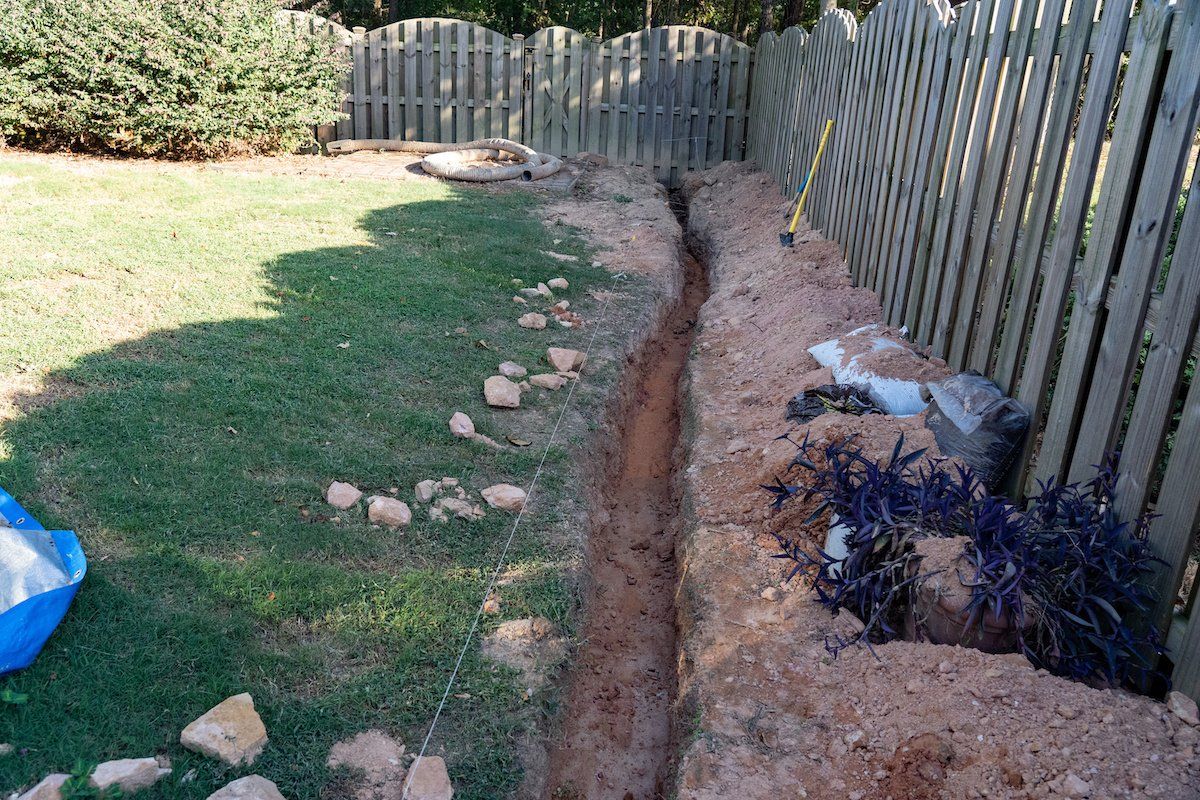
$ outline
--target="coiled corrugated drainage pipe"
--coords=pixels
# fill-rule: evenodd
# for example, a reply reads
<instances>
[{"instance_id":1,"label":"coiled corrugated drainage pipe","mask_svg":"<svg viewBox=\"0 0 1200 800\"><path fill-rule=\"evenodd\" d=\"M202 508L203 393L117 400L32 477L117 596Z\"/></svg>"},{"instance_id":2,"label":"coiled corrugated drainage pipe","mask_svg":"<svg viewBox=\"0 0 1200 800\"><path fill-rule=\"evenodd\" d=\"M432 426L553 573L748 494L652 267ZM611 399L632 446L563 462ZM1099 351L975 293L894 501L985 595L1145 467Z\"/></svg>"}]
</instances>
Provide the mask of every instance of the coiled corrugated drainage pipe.
<instances>
[{"instance_id":1,"label":"coiled corrugated drainage pipe","mask_svg":"<svg viewBox=\"0 0 1200 800\"><path fill-rule=\"evenodd\" d=\"M502 138L487 138L464 143L453 144L385 139L352 139L332 141L327 144L328 154L339 155L362 151L388 151L426 154L421 163L423 170L432 175L455 180L486 182L517 179L528 181L539 179L557 173L564 163L556 157L540 153L522 144ZM480 164L481 159L499 162L494 164Z\"/></svg>"}]
</instances>

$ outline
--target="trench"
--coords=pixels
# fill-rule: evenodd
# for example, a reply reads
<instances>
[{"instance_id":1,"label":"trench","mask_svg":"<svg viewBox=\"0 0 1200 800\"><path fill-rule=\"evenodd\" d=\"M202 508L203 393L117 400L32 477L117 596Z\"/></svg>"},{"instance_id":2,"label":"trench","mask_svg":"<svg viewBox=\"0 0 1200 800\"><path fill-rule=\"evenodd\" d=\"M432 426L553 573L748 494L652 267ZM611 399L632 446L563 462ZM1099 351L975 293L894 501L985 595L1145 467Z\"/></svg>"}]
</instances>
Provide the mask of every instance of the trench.
<instances>
[{"instance_id":1,"label":"trench","mask_svg":"<svg viewBox=\"0 0 1200 800\"><path fill-rule=\"evenodd\" d=\"M584 591L582 645L567 676L558 735L551 748L544 800L653 800L666 797L674 751L672 711L677 688L675 595L677 586L675 540L680 518L681 500L676 473L683 407L682 380L699 310L709 294L706 268L690 247L681 254L684 283L677 302L635 358L624 377L628 389L613 423L615 440L600 491L586 551L589 579ZM686 211L676 194L671 203L684 224Z\"/></svg>"}]
</instances>

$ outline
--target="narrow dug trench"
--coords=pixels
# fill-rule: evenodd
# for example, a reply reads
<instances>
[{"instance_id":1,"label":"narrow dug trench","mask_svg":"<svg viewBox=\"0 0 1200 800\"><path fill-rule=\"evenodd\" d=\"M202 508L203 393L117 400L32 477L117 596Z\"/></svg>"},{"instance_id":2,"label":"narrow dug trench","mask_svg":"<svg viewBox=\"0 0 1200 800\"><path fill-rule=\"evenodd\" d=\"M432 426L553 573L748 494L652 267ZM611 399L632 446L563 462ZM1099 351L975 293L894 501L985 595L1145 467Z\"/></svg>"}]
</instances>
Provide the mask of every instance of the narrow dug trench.
<instances>
[{"instance_id":1,"label":"narrow dug trench","mask_svg":"<svg viewBox=\"0 0 1200 800\"><path fill-rule=\"evenodd\" d=\"M696 317L709 292L705 268L689 253L683 253L684 283L680 301L629 368L626 401L619 416L608 478L602 489L602 509L591 531L587 554L590 578L585 598L582 646L568 675L559 737L552 747L545 800L653 800L664 797L672 750L672 705L676 691L675 540L680 500L674 475L681 422L681 379L693 339Z\"/></svg>"}]
</instances>

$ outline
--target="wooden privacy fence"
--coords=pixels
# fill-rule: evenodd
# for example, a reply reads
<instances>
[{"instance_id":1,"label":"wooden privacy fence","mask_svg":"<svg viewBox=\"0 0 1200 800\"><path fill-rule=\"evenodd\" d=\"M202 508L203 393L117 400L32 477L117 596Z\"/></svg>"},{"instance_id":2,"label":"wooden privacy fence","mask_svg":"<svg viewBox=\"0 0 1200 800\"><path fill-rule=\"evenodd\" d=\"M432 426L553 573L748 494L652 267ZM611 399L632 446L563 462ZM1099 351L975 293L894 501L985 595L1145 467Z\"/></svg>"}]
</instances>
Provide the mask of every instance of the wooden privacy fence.
<instances>
[{"instance_id":1,"label":"wooden privacy fence","mask_svg":"<svg viewBox=\"0 0 1200 800\"><path fill-rule=\"evenodd\" d=\"M748 134L749 153L791 192L811 158L826 117L837 121L807 208L814 225L844 246L855 283L877 290L888 322L903 326L956 369L974 368L990 376L1033 411L1036 426L1022 455L1016 490L1053 475L1082 479L1109 449L1123 452L1117 509L1125 520L1148 508L1158 514L1150 531L1155 552L1167 563L1156 580L1163 599L1155 618L1166 628L1200 520L1200 384L1193 381L1200 314L1200 196L1194 171L1200 98L1200 0L1143 0L1132 18L1130 0L970 0L953 15L942 0L885 0L858 28L845 12L826 13L809 36L796 29L765 37L758 47ZM1169 626L1177 687L1200 697L1200 617L1179 614Z\"/></svg>"},{"instance_id":2,"label":"wooden privacy fence","mask_svg":"<svg viewBox=\"0 0 1200 800\"><path fill-rule=\"evenodd\" d=\"M323 142L336 138L388 138L444 142L464 142L487 137L507 137L556 156L573 156L585 151L602 155L616 163L646 166L670 184L688 169L703 169L726 159L743 159L751 60L750 47L728 36L698 27L670 26L641 30L601 42L566 27L545 28L527 38L517 34L511 38L476 24L451 19L431 18L404 20L368 32L361 28L350 31L311 15L294 15L292 23L311 31L326 29L340 36L352 59L344 121L318 135Z\"/></svg>"}]
</instances>

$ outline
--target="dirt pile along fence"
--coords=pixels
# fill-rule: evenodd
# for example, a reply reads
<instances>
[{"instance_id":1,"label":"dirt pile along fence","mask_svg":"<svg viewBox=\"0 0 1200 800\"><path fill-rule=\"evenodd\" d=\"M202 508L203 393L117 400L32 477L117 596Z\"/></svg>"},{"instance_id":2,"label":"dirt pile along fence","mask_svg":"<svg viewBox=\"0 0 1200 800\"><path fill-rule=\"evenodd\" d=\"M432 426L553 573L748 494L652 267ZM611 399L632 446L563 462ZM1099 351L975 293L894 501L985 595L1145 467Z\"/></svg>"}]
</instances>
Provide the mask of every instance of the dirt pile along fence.
<instances>
[{"instance_id":1,"label":"dirt pile along fence","mask_svg":"<svg viewBox=\"0 0 1200 800\"><path fill-rule=\"evenodd\" d=\"M489 136L516 139L542 152L564 157L591 151L617 163L650 166L661 179L673 182L685 171L705 168L726 159L742 160L751 63L751 48L731 37L698 27L674 26L645 29L602 42L565 27L544 28L528 38L518 35L511 38L473 23L441 18L409 19L369 31L359 28L352 31L310 15L291 13L293 24L313 30L326 28L341 38L353 61L344 111L350 118L321 132L318 138L395 138L458 143Z\"/></svg>"},{"instance_id":2,"label":"dirt pile along fence","mask_svg":"<svg viewBox=\"0 0 1200 800\"><path fill-rule=\"evenodd\" d=\"M970 0L952 13L944 0L884 0L859 27L845 10L826 13L810 34L796 28L765 36L753 54L730 37L695 27L653 28L601 42L560 26L513 39L470 23L444 19L407 20L369 32L347 30L307 15L292 15L293 24L335 30L354 57L344 109L351 117L322 136L458 141L504 135L558 156L593 151L620 163L649 166L666 182L724 159L754 158L790 193L805 174L827 117L836 123L807 207L814 226L844 245L854 281L879 292L887 317L957 369L977 368L1034 410L1038 430L1028 440L1014 490L1057 474L1079 480L1111 448L1123 451L1119 513L1128 520L1147 507L1158 513L1150 534L1165 565L1157 579L1163 599L1154 618L1169 629L1179 687L1200 696L1200 626L1170 614L1200 523L1200 386L1193 385L1200 306L1200 201L1187 204L1187 182L1194 184L1200 80L1200 0L1146 0L1132 18L1129 3L1068 0Z\"/></svg>"},{"instance_id":3,"label":"dirt pile along fence","mask_svg":"<svg viewBox=\"0 0 1200 800\"><path fill-rule=\"evenodd\" d=\"M889 322L904 326L957 369L974 368L991 377L1035 411L1040 428L1023 453L1024 486L1055 474L1083 477L1109 448L1123 453L1118 512L1127 520L1148 506L1159 514L1151 530L1157 552L1167 563L1158 580L1164 599L1155 617L1166 624L1200 519L1200 386L1193 383L1200 295L1200 200L1186 201L1185 180L1194 180L1200 76L1200 0L1148 0L1131 19L1130 4L1077 0L972 0L951 14L946 4L886 0L858 27L844 11L825 15L809 36L798 30L767 36L758 46L750 115L748 157L757 160L785 186L794 188L808 165L826 117L837 121L807 208L814 224L845 247L854 280L879 292ZM1177 684L1194 695L1200 690L1200 626L1173 624Z\"/></svg>"}]
</instances>

